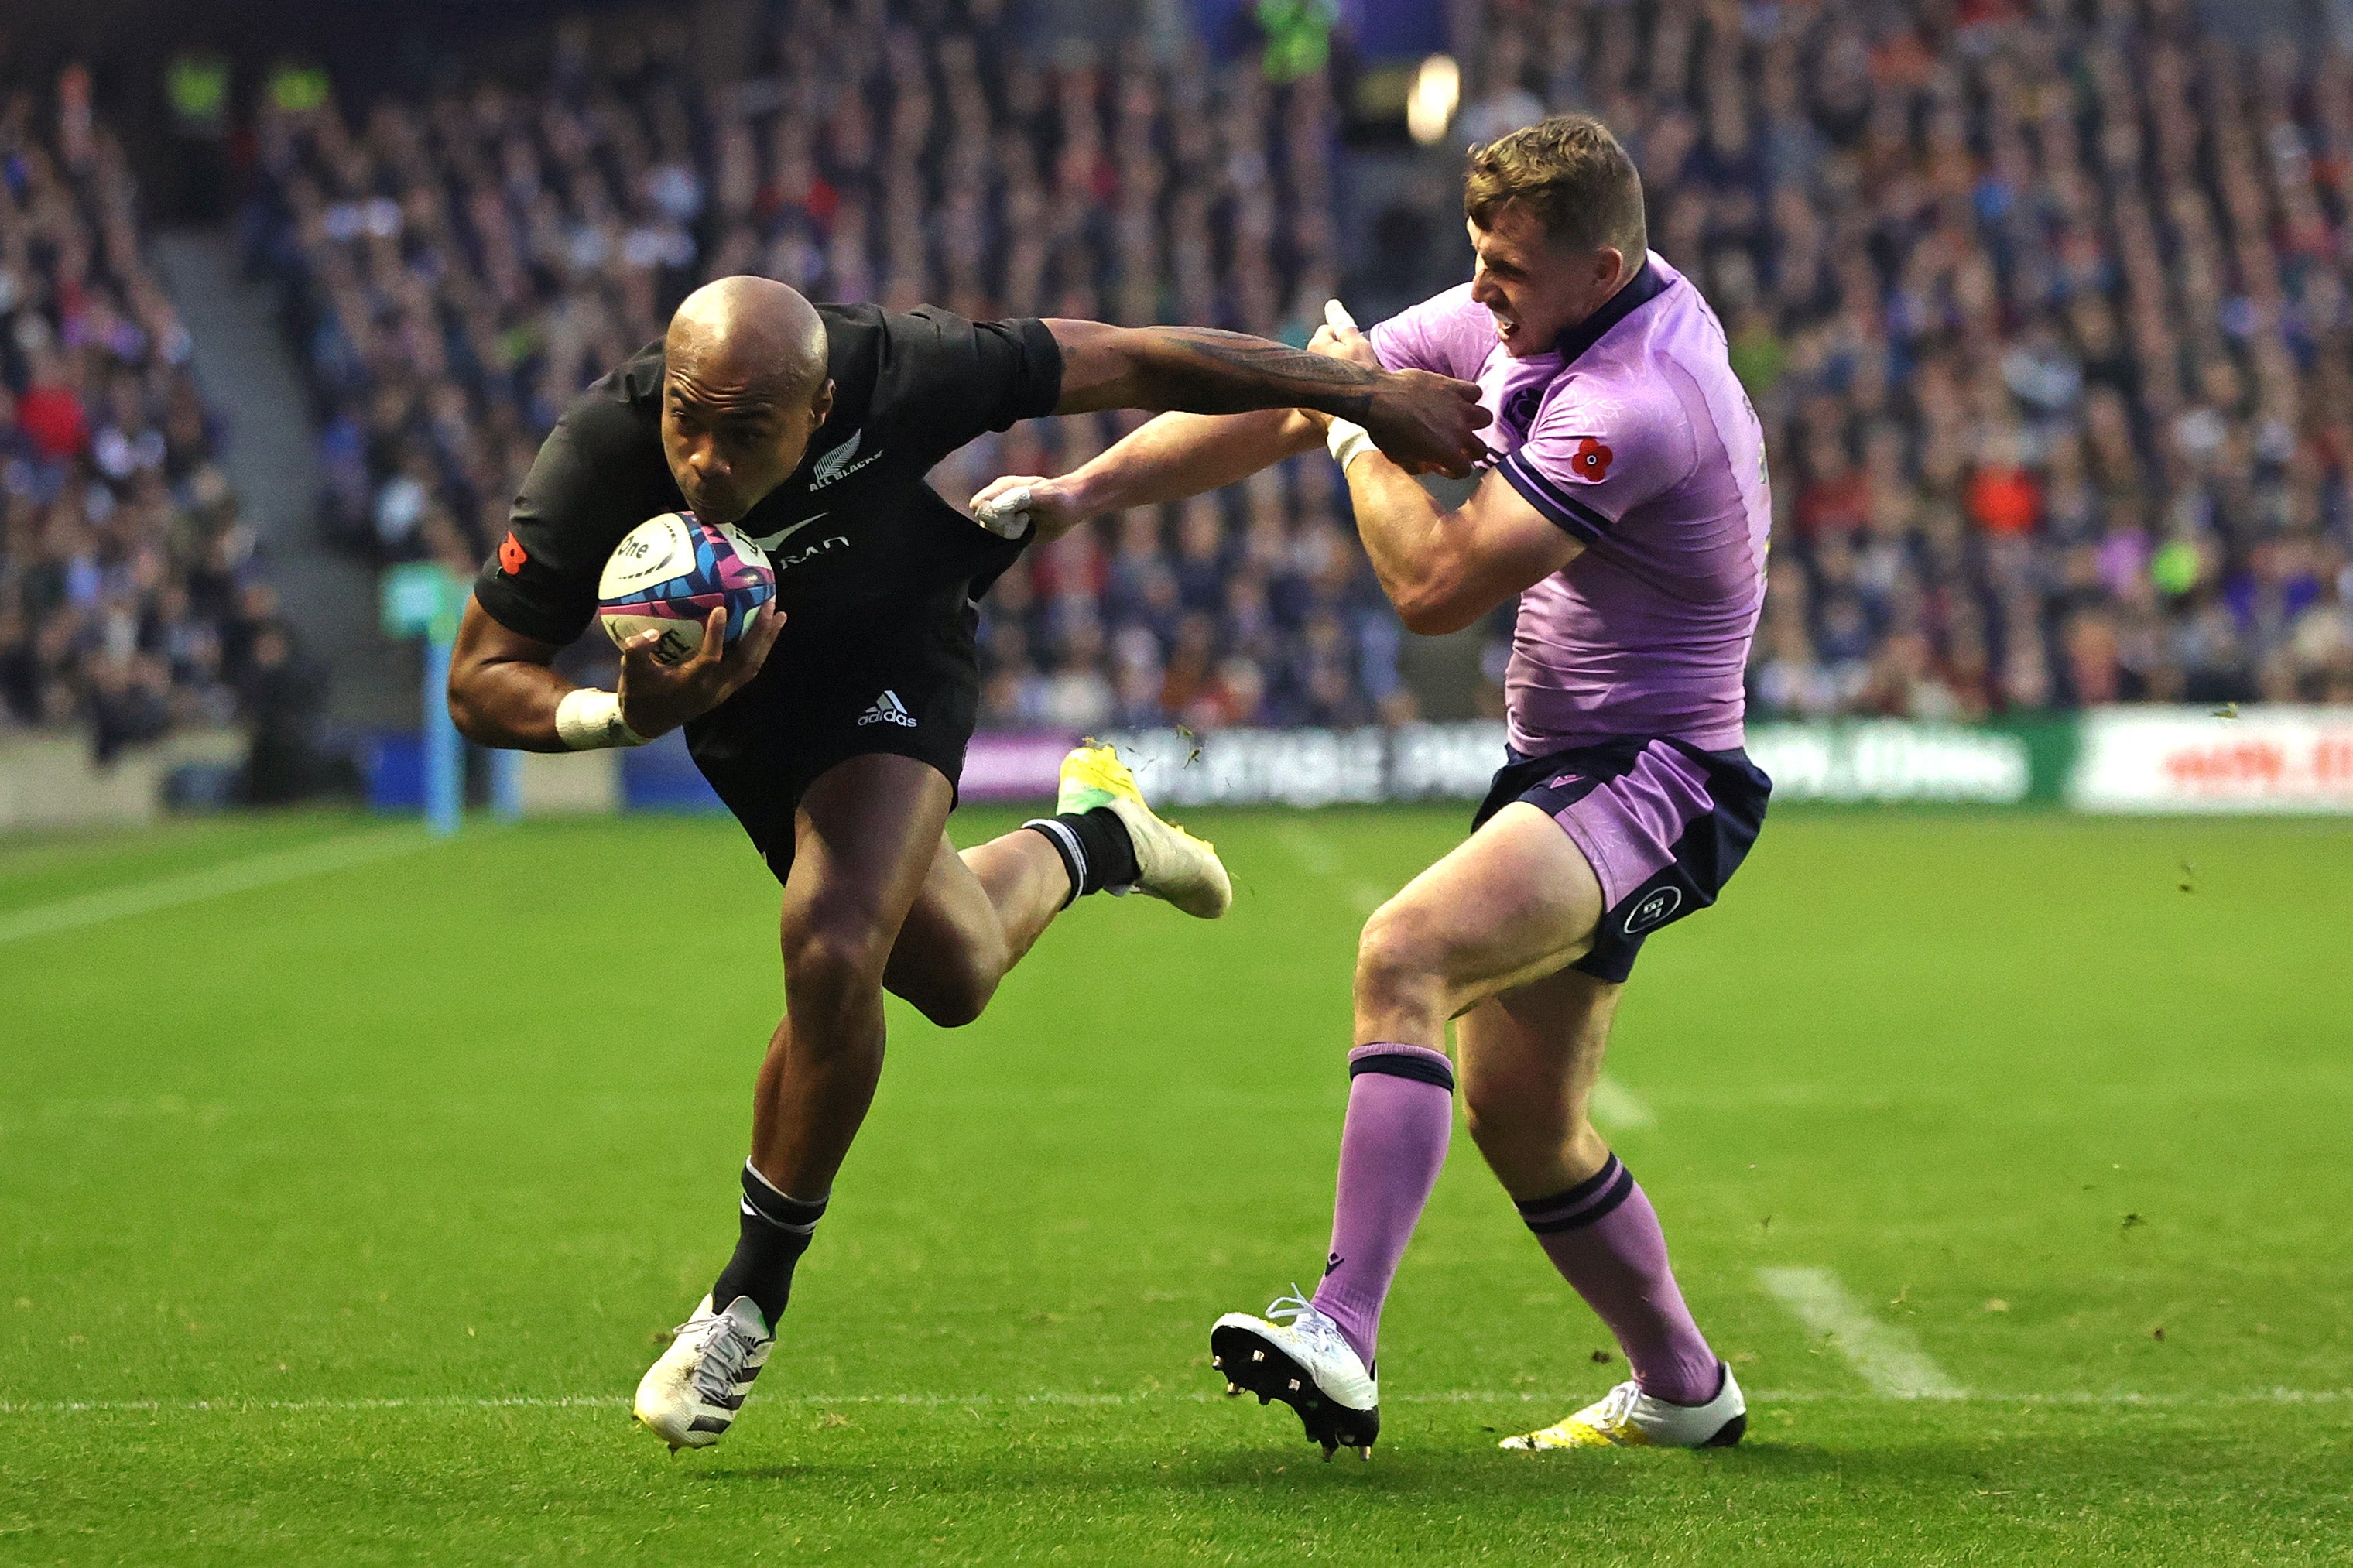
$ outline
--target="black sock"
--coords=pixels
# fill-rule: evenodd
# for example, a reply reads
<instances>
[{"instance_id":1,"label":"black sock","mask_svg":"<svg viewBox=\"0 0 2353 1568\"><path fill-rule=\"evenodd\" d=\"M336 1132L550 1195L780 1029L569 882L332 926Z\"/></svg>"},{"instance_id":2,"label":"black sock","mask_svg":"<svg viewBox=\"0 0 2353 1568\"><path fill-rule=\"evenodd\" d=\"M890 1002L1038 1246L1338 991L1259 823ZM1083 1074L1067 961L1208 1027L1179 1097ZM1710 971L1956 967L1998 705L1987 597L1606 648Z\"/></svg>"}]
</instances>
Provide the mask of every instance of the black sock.
<instances>
[{"instance_id":1,"label":"black sock","mask_svg":"<svg viewBox=\"0 0 2353 1568\"><path fill-rule=\"evenodd\" d=\"M786 1196L757 1173L747 1161L742 1177L739 1238L734 1253L712 1289L712 1310L721 1313L739 1296L750 1296L774 1335L788 1300L795 1267L811 1242L815 1226L826 1209L827 1199L806 1202Z\"/></svg>"},{"instance_id":2,"label":"black sock","mask_svg":"<svg viewBox=\"0 0 2353 1568\"><path fill-rule=\"evenodd\" d=\"M1025 827L1040 833L1057 848L1072 880L1072 898L1109 889L1124 892L1139 877L1134 850L1125 825L1110 807L1096 807L1083 813L1066 813L1024 823Z\"/></svg>"}]
</instances>

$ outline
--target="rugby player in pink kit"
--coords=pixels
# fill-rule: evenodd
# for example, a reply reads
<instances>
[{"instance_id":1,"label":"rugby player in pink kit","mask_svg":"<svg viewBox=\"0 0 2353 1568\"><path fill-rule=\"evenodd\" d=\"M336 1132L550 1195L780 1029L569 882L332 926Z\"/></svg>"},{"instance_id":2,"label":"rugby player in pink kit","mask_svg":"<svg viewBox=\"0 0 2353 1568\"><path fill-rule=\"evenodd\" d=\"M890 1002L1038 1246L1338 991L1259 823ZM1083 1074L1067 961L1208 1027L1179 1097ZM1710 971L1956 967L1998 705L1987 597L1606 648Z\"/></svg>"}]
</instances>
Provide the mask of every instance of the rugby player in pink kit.
<instances>
[{"instance_id":1,"label":"rugby player in pink kit","mask_svg":"<svg viewBox=\"0 0 2353 1568\"><path fill-rule=\"evenodd\" d=\"M1722 326L1694 287L1648 249L1639 177L1600 122L1573 114L1506 136L1472 153L1464 202L1477 261L1472 279L1358 335L1339 310L1313 346L1367 365L1423 369L1478 383L1495 458L1461 507L1449 511L1347 425L1308 413L1162 416L1069 477L1000 480L975 500L984 517L1018 509L1049 535L1084 517L1210 489L1325 439L1344 468L1360 534L1382 584L1411 631L1453 632L1517 595L1515 645L1506 678L1509 754L1465 841L1373 914L1361 938L1355 981L1355 1042L1330 1254L1314 1296L1219 1320L1210 1342L1229 1390L1286 1401L1322 1446L1370 1448L1379 1428L1374 1357L1381 1307L1449 1144L1457 1068L1443 1048L1450 1018L1471 1134L1555 1266L1618 1336L1634 1377L1554 1426L1504 1441L1505 1448L1730 1445L1745 1431L1745 1400L1684 1306L1652 1205L1587 1118L1613 1015L1642 942L1656 930L1713 902L1757 834L1770 784L1743 753L1743 672L1762 599L1770 499L1759 423L1729 365Z\"/></svg>"}]
</instances>

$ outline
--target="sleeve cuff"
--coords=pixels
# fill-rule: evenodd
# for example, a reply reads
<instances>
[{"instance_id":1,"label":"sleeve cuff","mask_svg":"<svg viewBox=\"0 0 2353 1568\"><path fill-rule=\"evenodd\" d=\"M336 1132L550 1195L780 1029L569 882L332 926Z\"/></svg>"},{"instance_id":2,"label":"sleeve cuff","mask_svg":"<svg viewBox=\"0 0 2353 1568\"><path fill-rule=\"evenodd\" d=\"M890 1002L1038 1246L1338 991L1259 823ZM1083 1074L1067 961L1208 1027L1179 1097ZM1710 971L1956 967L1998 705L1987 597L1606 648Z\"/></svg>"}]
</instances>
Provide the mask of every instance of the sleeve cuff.
<instances>
[{"instance_id":1,"label":"sleeve cuff","mask_svg":"<svg viewBox=\"0 0 2353 1568\"><path fill-rule=\"evenodd\" d=\"M1539 513L1574 537L1588 544L1600 542L1615 527L1615 520L1572 495L1524 461L1516 452L1497 465L1498 471Z\"/></svg>"},{"instance_id":2,"label":"sleeve cuff","mask_svg":"<svg viewBox=\"0 0 2353 1568\"><path fill-rule=\"evenodd\" d=\"M487 615L511 632L560 647L570 645L585 629L595 615L593 605L588 616L573 622L533 605L495 570L476 578L473 595Z\"/></svg>"},{"instance_id":3,"label":"sleeve cuff","mask_svg":"<svg viewBox=\"0 0 2353 1568\"><path fill-rule=\"evenodd\" d=\"M1042 417L1052 415L1060 404L1064 365L1060 348L1042 319L1027 318L1017 323L1028 372L1028 383L1017 418Z\"/></svg>"}]
</instances>

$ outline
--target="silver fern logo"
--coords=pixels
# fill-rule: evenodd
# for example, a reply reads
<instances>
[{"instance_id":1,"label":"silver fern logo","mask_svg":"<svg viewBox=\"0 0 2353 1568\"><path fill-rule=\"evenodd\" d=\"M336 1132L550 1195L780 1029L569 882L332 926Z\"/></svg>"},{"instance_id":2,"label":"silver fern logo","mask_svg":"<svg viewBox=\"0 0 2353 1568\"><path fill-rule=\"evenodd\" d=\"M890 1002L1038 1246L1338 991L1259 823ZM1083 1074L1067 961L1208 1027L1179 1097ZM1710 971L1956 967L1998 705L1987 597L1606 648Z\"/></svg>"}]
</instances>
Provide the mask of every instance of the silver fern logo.
<instances>
[{"instance_id":1,"label":"silver fern logo","mask_svg":"<svg viewBox=\"0 0 2353 1568\"><path fill-rule=\"evenodd\" d=\"M858 458L863 434L862 429L854 433L848 441L819 457L812 468L810 489L824 488L855 472L877 459L881 454L881 447L862 458Z\"/></svg>"}]
</instances>

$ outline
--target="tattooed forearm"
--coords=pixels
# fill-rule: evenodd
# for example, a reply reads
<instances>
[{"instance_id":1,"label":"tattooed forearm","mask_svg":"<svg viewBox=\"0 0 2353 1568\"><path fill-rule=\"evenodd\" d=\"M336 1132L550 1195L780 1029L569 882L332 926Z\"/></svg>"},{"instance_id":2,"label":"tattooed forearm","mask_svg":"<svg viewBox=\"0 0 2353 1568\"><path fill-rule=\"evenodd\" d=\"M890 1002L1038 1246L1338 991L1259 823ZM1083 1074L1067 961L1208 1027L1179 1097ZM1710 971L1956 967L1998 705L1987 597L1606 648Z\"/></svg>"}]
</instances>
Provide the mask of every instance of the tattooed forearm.
<instances>
[{"instance_id":1,"label":"tattooed forearm","mask_svg":"<svg viewBox=\"0 0 2353 1568\"><path fill-rule=\"evenodd\" d=\"M1207 414L1238 413L1271 406L1302 407L1349 418L1362 418L1379 374L1335 357L1303 352L1250 336L1203 328L1164 327L1141 330L1135 336L1145 341L1140 364L1152 405Z\"/></svg>"},{"instance_id":2,"label":"tattooed forearm","mask_svg":"<svg viewBox=\"0 0 2353 1568\"><path fill-rule=\"evenodd\" d=\"M1327 415L1361 424L1383 452L1410 473L1467 474L1484 448L1475 432L1488 421L1475 384L1413 370L1388 372L1330 355L1293 350L1261 338L1192 327L1122 328L1072 318L1044 321L1062 357L1059 413L1079 414L1108 409L1139 409L1225 416L1265 409L1289 411L1279 426L1250 428L1260 439L1248 450L1268 449L1262 462L1304 448L1321 433L1308 413Z\"/></svg>"}]
</instances>

